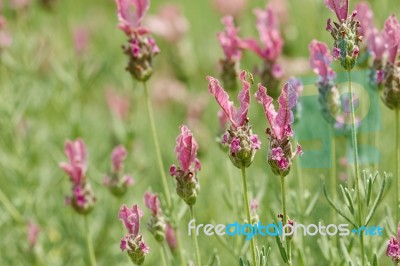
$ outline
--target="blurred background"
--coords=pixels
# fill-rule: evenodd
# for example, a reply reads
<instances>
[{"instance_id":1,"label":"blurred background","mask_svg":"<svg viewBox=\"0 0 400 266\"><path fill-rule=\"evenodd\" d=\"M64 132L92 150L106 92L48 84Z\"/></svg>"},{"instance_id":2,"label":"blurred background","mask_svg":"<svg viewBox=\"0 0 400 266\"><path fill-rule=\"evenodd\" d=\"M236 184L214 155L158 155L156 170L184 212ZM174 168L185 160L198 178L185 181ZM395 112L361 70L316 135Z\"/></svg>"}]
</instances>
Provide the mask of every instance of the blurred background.
<instances>
[{"instance_id":1,"label":"blurred background","mask_svg":"<svg viewBox=\"0 0 400 266\"><path fill-rule=\"evenodd\" d=\"M131 265L128 256L120 251L119 242L125 231L117 216L120 205L138 203L144 210L143 193L148 190L161 193L162 189L147 117L142 85L132 79L125 69L127 59L120 48L126 41L124 34L117 27L116 7L114 1L11 0L2 2L0 15L6 19L4 29L13 41L0 49L0 189L22 216L20 220L10 215L4 204L0 204L0 265L89 265L85 242L83 219L64 203L64 197L71 193L68 178L58 167L58 163L65 160L63 148L66 139L83 138L88 147L89 159L88 175L97 199L95 208L89 218L98 265ZM267 1L254 0L172 1L153 0L144 24L154 29L154 36L161 50L155 61L155 72L149 83L165 168L176 162L174 147L180 124L188 124L200 146L199 155L203 168L199 174L201 189L195 208L198 223L229 223L239 219L231 208L229 196L241 203L241 172L234 168L215 140L220 131L217 116L218 106L208 92L205 76L219 77L220 71L218 62L224 56L215 35L224 29L220 21L223 14L234 14L241 36L258 36L252 10L257 7L264 8ZM325 30L327 18L335 16L324 5L322 0L289 0L285 1L272 1L280 21L282 35L285 40L284 55L281 60L286 76L298 76L304 81L304 113L296 125L296 137L303 146L305 154L300 163L303 191L298 190L298 170L294 168L288 178L288 212L290 217L302 223L331 223L329 206L322 193L321 185L329 176L331 164L330 143L326 124L319 114L315 83L317 78L310 70L308 46L312 39L324 40L332 48L331 35ZM367 71L360 67L356 70L355 81L365 88L367 100L360 99L361 103L369 101L370 105L359 104L360 111L365 108L367 115L359 135L362 169L374 169L374 164L380 171L393 172L395 168L394 149L394 113L382 104L377 93L367 85ZM250 197L260 200L259 217L265 223L272 222L280 209L279 179L272 174L265 160L267 150L266 121L259 105L253 103L249 114L255 131L264 143L248 173ZM133 175L135 183L123 198L115 199L102 184L103 177L110 169L111 150L118 144L126 145L129 154L125 166L126 172ZM327 240L316 237L295 238L295 245L302 245L308 265L328 265ZM238 261L217 238L199 235L200 248L204 263L217 251L222 265L235 265ZM336 155L339 182L345 182L351 173L348 139L346 134L337 134ZM382 28L386 17L394 12L400 16L399 0L367 1L373 9L376 26ZM162 29L166 23L159 19L165 5L176 5L182 14L173 35ZM159 265L159 252L156 241L146 229L146 223L150 215L146 208L141 230L151 250L144 265ZM392 233L389 227L385 227L384 236L367 240L370 249L379 253L381 265L389 265L390 261L384 255L386 241ZM187 257L193 259L191 240L186 234L189 214L185 213L179 226ZM258 238L259 245L272 246L272 265L281 265L281 260L274 238ZM391 207L393 194L388 194L371 224L385 226L385 205ZM40 234L34 247L30 247L27 237L28 219L40 226ZM245 51L241 67L252 72L261 60ZM379 132L378 146L367 146ZM299 196L312 207L299 206ZM175 192L175 181L170 177L170 191ZM335 70L340 71L339 63L333 63ZM345 82L345 75L339 74L339 79ZM350 5L352 10L357 1L352 1Z\"/></svg>"}]
</instances>

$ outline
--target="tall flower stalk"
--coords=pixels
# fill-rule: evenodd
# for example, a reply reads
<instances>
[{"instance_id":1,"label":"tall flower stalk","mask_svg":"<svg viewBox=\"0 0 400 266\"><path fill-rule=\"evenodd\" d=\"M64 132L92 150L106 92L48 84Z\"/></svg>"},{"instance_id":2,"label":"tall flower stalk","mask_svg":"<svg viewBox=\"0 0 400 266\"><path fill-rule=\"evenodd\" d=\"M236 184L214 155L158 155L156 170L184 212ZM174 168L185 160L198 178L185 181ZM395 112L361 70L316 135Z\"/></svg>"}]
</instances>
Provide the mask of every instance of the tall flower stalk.
<instances>
[{"instance_id":1,"label":"tall flower stalk","mask_svg":"<svg viewBox=\"0 0 400 266\"><path fill-rule=\"evenodd\" d=\"M393 15L386 20L384 27L384 37L388 52L388 60L383 70L383 96L382 98L385 105L389 108L395 111L396 139L396 164L395 185L396 193L395 191L396 199L396 221L398 222L400 218L399 215L399 187L400 169L399 132L399 121L400 99L400 67L399 65L400 61L396 60L398 58L400 49L400 24L397 18Z\"/></svg>"},{"instance_id":2,"label":"tall flower stalk","mask_svg":"<svg viewBox=\"0 0 400 266\"><path fill-rule=\"evenodd\" d=\"M195 223L195 219L193 207L197 200L198 194L200 190L200 185L198 179L197 172L201 170L201 164L197 157L198 145L190 130L187 126L183 125L180 128L181 133L177 138L175 151L179 162L179 166L171 165L170 170L170 175L176 179L176 191L179 197L183 199L190 208L190 217ZM193 233L193 245L195 250L196 264L201 266L201 261L196 232Z\"/></svg>"},{"instance_id":3,"label":"tall flower stalk","mask_svg":"<svg viewBox=\"0 0 400 266\"><path fill-rule=\"evenodd\" d=\"M294 118L292 110L296 105L298 97L297 93L293 86L289 83L286 83L282 89L281 94L278 99L279 107L278 111L275 110L272 97L267 95L267 89L259 83L255 97L259 103L263 106L264 112L270 126L266 132L269 137L269 151L267 160L274 174L280 177L281 187L282 219L283 226L292 222L287 214L285 181L285 177L289 174L294 157L298 154L302 154L301 146L298 143L295 151L294 152L290 140L295 135L291 127ZM292 265L291 254L291 238L287 237L285 240L286 244L287 264Z\"/></svg>"},{"instance_id":4,"label":"tall flower stalk","mask_svg":"<svg viewBox=\"0 0 400 266\"><path fill-rule=\"evenodd\" d=\"M71 205L78 214L84 215L86 237L91 266L96 265L96 261L91 237L89 229L88 220L87 216L93 209L96 199L90 185L87 181L86 173L87 167L87 153L86 146L82 139L78 139L75 141L66 140L64 151L68 159L68 162L63 162L59 164L60 168L69 176L72 184L72 196L66 198L65 200L66 204Z\"/></svg>"},{"instance_id":5,"label":"tall flower stalk","mask_svg":"<svg viewBox=\"0 0 400 266\"><path fill-rule=\"evenodd\" d=\"M325 0L325 5L336 14L339 22L334 22L334 26L331 25L331 21L329 18L328 20L326 29L330 32L334 40L333 58L340 61L341 65L348 73L348 84L351 119L351 130L355 170L355 187L357 199L357 219L358 226L363 226L361 207L360 182L359 174L360 176L357 140L356 123L351 78L351 71L354 67L359 54L359 44L363 38L359 34L360 22L355 19L358 11L353 11L351 15L349 15L348 0ZM362 265L365 265L364 243L363 234L360 234L360 239L361 259Z\"/></svg>"},{"instance_id":6,"label":"tall flower stalk","mask_svg":"<svg viewBox=\"0 0 400 266\"><path fill-rule=\"evenodd\" d=\"M172 203L160 150L151 102L146 84L147 80L153 75L153 59L160 51L155 41L149 34L149 30L141 25L143 19L149 8L149 0L116 0L119 24L119 28L124 32L128 39L128 43L123 48L124 52L127 56L129 61L126 69L132 76L136 80L143 83L144 93L152 136L156 152L157 163L162 181L165 196L168 208L171 209Z\"/></svg>"},{"instance_id":7,"label":"tall flower stalk","mask_svg":"<svg viewBox=\"0 0 400 266\"><path fill-rule=\"evenodd\" d=\"M247 116L250 102L250 83L246 80L247 76L247 72L243 71L240 74L240 79L242 83L242 89L237 97L240 104L238 109L235 108L233 102L229 100L229 96L224 89L220 86L219 81L211 76L207 77L209 84L208 88L210 93L213 95L223 111L229 119L231 123L230 128L225 133L222 138L221 144L228 147L228 155L234 165L242 171L244 207L247 218L247 222L251 225L251 219L249 202L248 198L247 181L246 170L253 162L256 150L260 149L261 143L257 135L252 133L252 129ZM257 265L256 245L253 237L250 242L251 248L253 265Z\"/></svg>"}]
</instances>

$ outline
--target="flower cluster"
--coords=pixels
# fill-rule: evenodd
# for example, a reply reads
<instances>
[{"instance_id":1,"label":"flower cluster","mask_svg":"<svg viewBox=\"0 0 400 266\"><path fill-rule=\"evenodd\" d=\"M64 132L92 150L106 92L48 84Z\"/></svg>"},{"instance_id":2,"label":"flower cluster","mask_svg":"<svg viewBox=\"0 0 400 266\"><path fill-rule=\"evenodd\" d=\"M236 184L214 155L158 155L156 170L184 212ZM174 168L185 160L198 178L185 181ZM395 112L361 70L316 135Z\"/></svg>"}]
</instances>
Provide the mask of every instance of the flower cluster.
<instances>
[{"instance_id":1,"label":"flower cluster","mask_svg":"<svg viewBox=\"0 0 400 266\"><path fill-rule=\"evenodd\" d=\"M118 217L123 223L128 232L121 240L120 245L121 250L124 251L126 250L133 263L139 265L143 264L146 255L150 250L144 241L143 236L139 234L140 219L143 215L142 211L136 203L131 209L124 205L121 206Z\"/></svg>"},{"instance_id":2,"label":"flower cluster","mask_svg":"<svg viewBox=\"0 0 400 266\"><path fill-rule=\"evenodd\" d=\"M238 100L240 104L239 108L235 109L232 101L229 101L229 96L220 85L217 79L211 77L207 77L209 84L208 88L210 93L214 96L217 102L225 114L229 119L231 123L230 127L223 136L221 143L229 147L229 156L233 164L240 169L249 167L253 161L256 150L260 149L261 143L257 135L252 133L252 130L247 117L250 101L250 84L246 79L247 73L243 70L240 74L240 78L243 85L242 89L238 96Z\"/></svg>"},{"instance_id":3,"label":"flower cluster","mask_svg":"<svg viewBox=\"0 0 400 266\"><path fill-rule=\"evenodd\" d=\"M75 141L66 140L64 151L68 159L68 162L63 162L59 165L70 178L72 185L72 196L66 198L66 203L72 206L78 213L83 214L88 214L92 209L96 200L94 194L90 185L86 179L87 161L87 153L85 144L82 139L78 139Z\"/></svg>"},{"instance_id":4,"label":"flower cluster","mask_svg":"<svg viewBox=\"0 0 400 266\"><path fill-rule=\"evenodd\" d=\"M391 109L400 109L400 61L396 61L399 55L400 47L400 24L396 17L393 15L387 19L385 23L384 30L385 43L387 44L388 54L388 61L385 66L383 72L383 86L384 84L383 99L384 103Z\"/></svg>"},{"instance_id":5,"label":"flower cluster","mask_svg":"<svg viewBox=\"0 0 400 266\"><path fill-rule=\"evenodd\" d=\"M258 84L258 89L255 95L258 102L263 105L264 111L265 114L270 126L266 132L269 136L270 142L270 147L268 157L268 162L270 165L274 174L284 177L289 173L293 158L298 154L302 154L301 146L297 144L296 151L293 151L290 141L294 134L291 127L294 118L293 115L292 110L296 105L298 96L295 90L291 84L286 83L282 89L281 94L278 99L279 107L278 111L275 111L272 97L267 95L267 89L260 84Z\"/></svg>"},{"instance_id":6,"label":"flower cluster","mask_svg":"<svg viewBox=\"0 0 400 266\"><path fill-rule=\"evenodd\" d=\"M319 77L317 84L319 95L318 99L321 107L321 111L324 118L327 122L333 125L336 121L337 114L339 113L340 107L340 99L339 92L335 84L335 79L336 75L330 66L333 59L329 51L328 47L325 43L314 40L309 44L310 58L310 64L315 74L317 74Z\"/></svg>"},{"instance_id":7,"label":"flower cluster","mask_svg":"<svg viewBox=\"0 0 400 266\"><path fill-rule=\"evenodd\" d=\"M362 36L359 35L360 22L355 19L358 11L354 11L349 17L348 14L348 0L325 0L325 4L329 9L335 13L338 19L338 22L333 22L334 26L332 26L331 19L328 19L326 28L331 34L334 39L333 57L338 60L340 60L342 66L345 70L350 71L355 65L357 58L359 54L359 44L362 40Z\"/></svg>"},{"instance_id":8,"label":"flower cluster","mask_svg":"<svg viewBox=\"0 0 400 266\"><path fill-rule=\"evenodd\" d=\"M197 175L197 171L201 170L201 164L197 157L198 145L190 130L187 126L183 125L180 128L181 132L176 141L176 146L175 151L179 162L179 166L171 165L170 170L170 175L176 179L177 186L176 189L177 194L189 205L191 206L195 204L200 188L200 186Z\"/></svg>"},{"instance_id":9,"label":"flower cluster","mask_svg":"<svg viewBox=\"0 0 400 266\"><path fill-rule=\"evenodd\" d=\"M222 20L222 22L225 26L225 31L217 33L217 37L220 44L224 52L225 58L220 60L220 63L222 67L222 73L221 77L225 88L229 91L237 91L237 84L236 79L239 73L241 56L242 56L241 40L238 35L238 30L234 24L234 20L232 16L225 16Z\"/></svg>"},{"instance_id":10,"label":"flower cluster","mask_svg":"<svg viewBox=\"0 0 400 266\"><path fill-rule=\"evenodd\" d=\"M144 196L144 200L146 207L150 209L151 211L151 218L148 223L148 228L149 230L153 235L157 241L161 243L164 239L166 234L166 223L164 219L157 194L153 194L148 192L146 192Z\"/></svg>"},{"instance_id":11,"label":"flower cluster","mask_svg":"<svg viewBox=\"0 0 400 266\"><path fill-rule=\"evenodd\" d=\"M133 184L134 180L131 176L126 174L122 175L123 167L123 163L127 156L127 152L124 146L120 145L113 149L111 158L112 160L112 169L110 174L104 177L103 184L109 188L112 194L118 197L123 196L126 192L128 187Z\"/></svg>"},{"instance_id":12,"label":"flower cluster","mask_svg":"<svg viewBox=\"0 0 400 266\"><path fill-rule=\"evenodd\" d=\"M252 38L244 39L242 43L244 49L247 49L255 53L263 60L264 64L261 73L261 79L263 84L268 84L272 88L278 88L279 80L283 74L283 70L281 66L277 61L281 54L284 43L279 30L279 23L273 7L270 3L265 10L259 9L255 9L254 12L257 18L256 25L262 45L259 44L258 41ZM278 90L269 92L275 97L279 94Z\"/></svg>"},{"instance_id":13,"label":"flower cluster","mask_svg":"<svg viewBox=\"0 0 400 266\"><path fill-rule=\"evenodd\" d=\"M123 47L124 53L129 57L129 62L126 70L131 73L132 76L139 81L147 81L151 76L153 72L153 59L160 51L154 39L149 34L149 30L141 26L141 23L149 7L149 0L116 0L119 24L119 28L125 33L128 38L128 44Z\"/></svg>"},{"instance_id":14,"label":"flower cluster","mask_svg":"<svg viewBox=\"0 0 400 266\"><path fill-rule=\"evenodd\" d=\"M398 226L397 238L393 236L392 236L388 242L386 253L387 256L391 258L396 265L400 262L400 223Z\"/></svg>"}]
</instances>

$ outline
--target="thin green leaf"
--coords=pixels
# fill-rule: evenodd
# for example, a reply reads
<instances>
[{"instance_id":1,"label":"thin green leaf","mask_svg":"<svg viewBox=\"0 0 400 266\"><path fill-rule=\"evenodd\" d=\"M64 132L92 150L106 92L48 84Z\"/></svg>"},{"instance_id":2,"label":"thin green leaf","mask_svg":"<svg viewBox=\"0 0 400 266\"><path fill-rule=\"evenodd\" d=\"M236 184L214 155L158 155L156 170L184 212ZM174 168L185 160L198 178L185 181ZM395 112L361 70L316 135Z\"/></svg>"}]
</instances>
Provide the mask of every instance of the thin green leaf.
<instances>
[{"instance_id":1,"label":"thin green leaf","mask_svg":"<svg viewBox=\"0 0 400 266\"><path fill-rule=\"evenodd\" d=\"M369 207L370 199L371 199L372 185L372 180L370 177L367 181L367 207Z\"/></svg>"},{"instance_id":2,"label":"thin green leaf","mask_svg":"<svg viewBox=\"0 0 400 266\"><path fill-rule=\"evenodd\" d=\"M350 212L354 215L354 203L349 191L347 188L344 189L345 195L349 203L349 208Z\"/></svg>"},{"instance_id":3,"label":"thin green leaf","mask_svg":"<svg viewBox=\"0 0 400 266\"><path fill-rule=\"evenodd\" d=\"M323 185L323 188L324 194L328 202L331 206L331 207L335 209L335 211L347 221L355 227L357 227L353 221L349 218L338 208L337 208L327 194L326 188L324 183Z\"/></svg>"},{"instance_id":4,"label":"thin green leaf","mask_svg":"<svg viewBox=\"0 0 400 266\"><path fill-rule=\"evenodd\" d=\"M371 265L375 266L378 266L378 259L376 253L375 253L373 257L373 264Z\"/></svg>"},{"instance_id":5,"label":"thin green leaf","mask_svg":"<svg viewBox=\"0 0 400 266\"><path fill-rule=\"evenodd\" d=\"M352 265L352 260L348 252L348 250L343 240L344 239L341 239L339 240L340 244L340 248L344 257L346 261L350 263L349 265Z\"/></svg>"},{"instance_id":6,"label":"thin green leaf","mask_svg":"<svg viewBox=\"0 0 400 266\"><path fill-rule=\"evenodd\" d=\"M306 210L305 211L305 215L306 217L310 215L311 212L314 208L319 197L320 193L319 191L318 193L316 193L310 202Z\"/></svg>"},{"instance_id":7,"label":"thin green leaf","mask_svg":"<svg viewBox=\"0 0 400 266\"><path fill-rule=\"evenodd\" d=\"M386 173L385 173L383 178L381 188L377 197L365 221L365 225L368 225L380 202L382 198L383 193L385 188L386 182Z\"/></svg>"}]
</instances>

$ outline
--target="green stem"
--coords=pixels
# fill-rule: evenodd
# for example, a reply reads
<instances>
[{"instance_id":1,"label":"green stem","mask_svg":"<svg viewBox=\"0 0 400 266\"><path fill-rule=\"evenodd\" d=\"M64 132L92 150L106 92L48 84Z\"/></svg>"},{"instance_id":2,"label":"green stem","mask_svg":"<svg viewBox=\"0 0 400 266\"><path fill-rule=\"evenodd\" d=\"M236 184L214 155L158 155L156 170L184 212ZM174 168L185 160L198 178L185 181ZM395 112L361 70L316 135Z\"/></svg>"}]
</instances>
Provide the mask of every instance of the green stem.
<instances>
[{"instance_id":1,"label":"green stem","mask_svg":"<svg viewBox=\"0 0 400 266\"><path fill-rule=\"evenodd\" d=\"M330 178L331 196L333 200L336 198L337 179L336 164L336 150L335 135L334 128L332 127L330 128L331 138L331 159ZM335 212L333 208L332 210L331 217L333 222L335 223Z\"/></svg>"},{"instance_id":2,"label":"green stem","mask_svg":"<svg viewBox=\"0 0 400 266\"><path fill-rule=\"evenodd\" d=\"M358 220L358 225L362 227L361 201L360 191L359 184L359 162L358 158L357 137L355 117L355 112L354 107L352 90L351 81L351 71L348 71L349 95L350 104L351 112L351 125L352 141L354 153L355 176L355 186L357 198ZM366 265L365 264L364 247L363 234L360 234L360 240L361 256L362 266Z\"/></svg>"},{"instance_id":3,"label":"green stem","mask_svg":"<svg viewBox=\"0 0 400 266\"><path fill-rule=\"evenodd\" d=\"M85 228L86 238L88 249L89 254L90 258L91 265L93 266L97 265L95 257L93 245L91 237L89 228L88 219L87 215L84 216L85 224Z\"/></svg>"},{"instance_id":4,"label":"green stem","mask_svg":"<svg viewBox=\"0 0 400 266\"><path fill-rule=\"evenodd\" d=\"M399 112L398 108L395 112L395 117L396 123L395 121L396 129L396 176L395 180L396 196L396 222L397 224L399 221L399 188L400 168L400 131Z\"/></svg>"},{"instance_id":5,"label":"green stem","mask_svg":"<svg viewBox=\"0 0 400 266\"><path fill-rule=\"evenodd\" d=\"M195 253L196 261L197 266L201 266L201 259L199 249L196 231L196 229L193 235L193 244L195 249ZM190 206L190 210L191 220L194 220L195 222L195 217L194 213L193 206ZM194 224L195 228L196 228L196 221Z\"/></svg>"},{"instance_id":6,"label":"green stem","mask_svg":"<svg viewBox=\"0 0 400 266\"><path fill-rule=\"evenodd\" d=\"M175 230L176 237L177 243L177 249L179 254L179 258L180 260L181 266L185 266L186 265L185 263L185 259L184 259L182 247L181 242L179 231L180 230Z\"/></svg>"},{"instance_id":7,"label":"green stem","mask_svg":"<svg viewBox=\"0 0 400 266\"><path fill-rule=\"evenodd\" d=\"M10 214L15 221L16 222L18 223L22 223L23 221L22 215L19 212L8 198L3 192L0 188L0 202L4 205L6 209Z\"/></svg>"},{"instance_id":8,"label":"green stem","mask_svg":"<svg viewBox=\"0 0 400 266\"><path fill-rule=\"evenodd\" d=\"M148 89L146 83L147 82L143 82L144 89L144 93L146 101L147 108L149 119L150 124L152 132L153 141L155 146L158 165L161 177L165 195L167 203L167 207L171 210L172 206L171 196L169 190L166 175L165 175L163 163L161 155L160 146L158 140L156 128L154 120L153 112L151 102L151 100L148 93Z\"/></svg>"},{"instance_id":9,"label":"green stem","mask_svg":"<svg viewBox=\"0 0 400 266\"><path fill-rule=\"evenodd\" d=\"M281 177L281 192L282 208L283 216L282 223L284 227L286 224L287 219L286 200L285 180L285 178L283 177ZM287 247L288 263L290 265L292 265L291 258L291 244L290 239L286 238L285 237L286 247Z\"/></svg>"},{"instance_id":10,"label":"green stem","mask_svg":"<svg viewBox=\"0 0 400 266\"><path fill-rule=\"evenodd\" d=\"M162 243L160 247L161 251L161 259L163 263L164 266L168 266L167 260L166 259L167 257L165 249L164 250L163 245Z\"/></svg>"},{"instance_id":11,"label":"green stem","mask_svg":"<svg viewBox=\"0 0 400 266\"><path fill-rule=\"evenodd\" d=\"M241 168L243 183L243 187L244 203L247 216L247 220L250 225L251 223L251 219L249 202L248 197L246 172L246 168L244 167ZM254 236L251 240L251 247L253 263L254 266L257 266L256 252L255 245L255 241Z\"/></svg>"}]
</instances>

